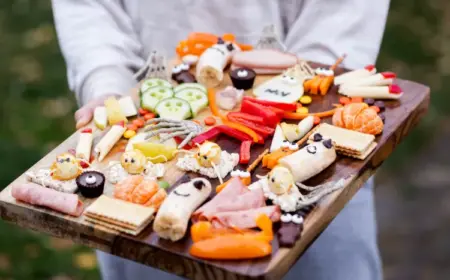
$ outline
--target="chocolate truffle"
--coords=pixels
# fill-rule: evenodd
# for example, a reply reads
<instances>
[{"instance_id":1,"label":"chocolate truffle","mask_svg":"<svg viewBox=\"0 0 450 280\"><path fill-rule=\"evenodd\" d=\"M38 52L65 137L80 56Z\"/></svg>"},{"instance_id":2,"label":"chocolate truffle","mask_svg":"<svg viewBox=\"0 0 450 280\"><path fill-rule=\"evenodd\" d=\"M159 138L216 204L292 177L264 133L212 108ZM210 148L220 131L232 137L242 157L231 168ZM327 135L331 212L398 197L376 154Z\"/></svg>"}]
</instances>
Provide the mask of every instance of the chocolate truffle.
<instances>
[{"instance_id":1,"label":"chocolate truffle","mask_svg":"<svg viewBox=\"0 0 450 280\"><path fill-rule=\"evenodd\" d=\"M249 68L236 68L230 72L230 76L233 86L237 89L247 90L252 88L256 77L256 72L253 70Z\"/></svg>"},{"instance_id":2,"label":"chocolate truffle","mask_svg":"<svg viewBox=\"0 0 450 280\"><path fill-rule=\"evenodd\" d=\"M81 193L85 197L90 198L94 198L98 197L103 194L105 181L105 177L102 173L95 171L85 171L76 178L76 183Z\"/></svg>"},{"instance_id":3,"label":"chocolate truffle","mask_svg":"<svg viewBox=\"0 0 450 280\"><path fill-rule=\"evenodd\" d=\"M195 83L196 81L194 75L189 72L190 65L183 63L182 64L175 66L172 70L172 79L178 83L178 84L189 83Z\"/></svg>"}]
</instances>

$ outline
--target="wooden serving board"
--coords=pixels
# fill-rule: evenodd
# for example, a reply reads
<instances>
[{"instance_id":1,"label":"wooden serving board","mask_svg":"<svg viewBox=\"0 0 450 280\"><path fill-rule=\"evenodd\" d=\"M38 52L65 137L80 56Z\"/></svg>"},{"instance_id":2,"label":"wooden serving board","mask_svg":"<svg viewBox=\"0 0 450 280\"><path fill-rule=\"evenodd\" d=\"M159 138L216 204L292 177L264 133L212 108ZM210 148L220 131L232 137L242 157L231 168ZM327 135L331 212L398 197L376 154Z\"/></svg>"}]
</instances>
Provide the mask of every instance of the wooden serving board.
<instances>
[{"instance_id":1,"label":"wooden serving board","mask_svg":"<svg viewBox=\"0 0 450 280\"><path fill-rule=\"evenodd\" d=\"M306 183L313 185L350 176L345 188L330 195L320 203L306 218L302 235L292 249L279 248L277 238L273 242L273 252L271 256L262 259L247 261L204 261L190 256L188 251L192 242L188 236L176 243L159 239L149 226L141 234L136 237L93 226L85 221L83 216L76 218L58 213L47 209L35 207L18 202L11 196L11 185L26 181L24 175L20 176L0 193L0 210L1 218L20 226L59 237L71 239L76 242L185 277L195 279L280 279L341 210L363 184L376 170L426 113L429 105L430 90L426 86L409 81L396 80L405 92L400 101L386 101L386 119L384 133L376 138L378 145L375 151L364 161L338 156L338 160L330 167ZM76 132L60 145L33 166L30 170L50 166L58 154L75 148L80 132ZM311 113L331 109L333 103L338 103L338 95L335 87L325 97L313 96L313 102L309 107ZM175 167L175 161L166 164L166 175L164 179L175 186L197 174L186 174ZM101 170L107 166L109 160L118 160L126 142L122 140L102 163L94 163L93 166ZM217 138L217 143L224 149L230 152L238 152L240 143L225 136ZM255 145L252 149L252 161L265 149L270 146L270 141L266 141L265 145ZM253 173L253 180L256 173L263 175L269 171L259 166ZM258 76L255 85L259 84L272 76ZM110 183L105 185L106 194L111 194L113 187ZM211 114L206 110L197 118L199 119ZM98 142L102 133L97 130L95 141ZM222 86L231 84L227 76ZM85 206L89 205L92 201L84 198ZM137 99L137 90L133 89L132 95ZM217 180L212 180L213 185L218 185ZM339 69L337 75L345 70Z\"/></svg>"}]
</instances>

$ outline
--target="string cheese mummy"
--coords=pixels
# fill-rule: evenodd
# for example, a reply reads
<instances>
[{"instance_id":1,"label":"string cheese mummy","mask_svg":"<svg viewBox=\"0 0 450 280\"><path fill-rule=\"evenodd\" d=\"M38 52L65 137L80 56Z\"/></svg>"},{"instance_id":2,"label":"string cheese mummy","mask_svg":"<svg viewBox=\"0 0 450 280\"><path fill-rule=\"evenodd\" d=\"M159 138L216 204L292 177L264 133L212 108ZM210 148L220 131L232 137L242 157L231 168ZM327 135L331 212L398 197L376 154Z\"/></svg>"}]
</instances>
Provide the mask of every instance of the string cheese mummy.
<instances>
[{"instance_id":1,"label":"string cheese mummy","mask_svg":"<svg viewBox=\"0 0 450 280\"><path fill-rule=\"evenodd\" d=\"M123 125L117 124L111 127L111 128L95 147L94 152L99 162L100 161L101 162L109 152L115 144L119 141L126 129Z\"/></svg>"},{"instance_id":2,"label":"string cheese mummy","mask_svg":"<svg viewBox=\"0 0 450 280\"><path fill-rule=\"evenodd\" d=\"M336 76L334 80L334 84L338 85L342 84L362 78L370 76L376 73L376 69L374 65L368 65L364 68L355 70Z\"/></svg>"},{"instance_id":3,"label":"string cheese mummy","mask_svg":"<svg viewBox=\"0 0 450 280\"><path fill-rule=\"evenodd\" d=\"M85 129L81 131L76 149L76 157L80 159L88 160L89 162L91 152L92 144L93 140L92 129Z\"/></svg>"},{"instance_id":4,"label":"string cheese mummy","mask_svg":"<svg viewBox=\"0 0 450 280\"><path fill-rule=\"evenodd\" d=\"M344 83L340 86L341 88L345 87L356 86L384 86L393 84L394 79L396 78L396 74L392 72L382 72L366 77L349 81Z\"/></svg>"},{"instance_id":5,"label":"string cheese mummy","mask_svg":"<svg viewBox=\"0 0 450 280\"><path fill-rule=\"evenodd\" d=\"M278 165L287 168L292 174L294 182L302 182L318 174L334 162L336 158L336 152L331 140L332 139L312 143L294 153L280 159Z\"/></svg>"},{"instance_id":6,"label":"string cheese mummy","mask_svg":"<svg viewBox=\"0 0 450 280\"><path fill-rule=\"evenodd\" d=\"M212 190L210 182L203 178L197 178L180 185L171 192L162 204L155 218L153 226L153 230L157 233L159 237L173 241L179 240L185 235L188 225L189 220L192 214L209 196Z\"/></svg>"},{"instance_id":7,"label":"string cheese mummy","mask_svg":"<svg viewBox=\"0 0 450 280\"><path fill-rule=\"evenodd\" d=\"M349 97L358 97L378 99L400 99L403 94L403 90L397 85L393 84L388 86L380 86L376 87L372 86L356 86L350 85L339 89L339 93Z\"/></svg>"},{"instance_id":8,"label":"string cheese mummy","mask_svg":"<svg viewBox=\"0 0 450 280\"><path fill-rule=\"evenodd\" d=\"M224 74L223 71L230 61L231 61L232 55L236 50L240 50L238 46L232 43L225 43L223 40L219 39L219 42L206 50L204 52L200 57L196 67L196 78L199 82L207 87L214 87L220 84L223 79Z\"/></svg>"}]
</instances>

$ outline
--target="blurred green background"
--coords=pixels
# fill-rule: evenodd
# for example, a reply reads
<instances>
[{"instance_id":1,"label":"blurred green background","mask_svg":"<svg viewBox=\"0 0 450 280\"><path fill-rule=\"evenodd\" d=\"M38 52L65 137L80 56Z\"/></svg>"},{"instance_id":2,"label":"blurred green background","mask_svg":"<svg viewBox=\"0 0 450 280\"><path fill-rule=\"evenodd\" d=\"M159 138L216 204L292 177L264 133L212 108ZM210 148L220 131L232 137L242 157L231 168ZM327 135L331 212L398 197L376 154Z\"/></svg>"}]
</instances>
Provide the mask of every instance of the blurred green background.
<instances>
[{"instance_id":1,"label":"blurred green background","mask_svg":"<svg viewBox=\"0 0 450 280\"><path fill-rule=\"evenodd\" d=\"M450 138L450 122L446 114L450 111L450 99L445 90L450 84L450 2L445 0L425 1L393 0L383 44L377 65L379 70L390 70L398 73L400 77L429 85L432 89L432 102L428 116L398 149L378 174L376 196L380 234L380 246L383 258L386 279L448 279L450 254L446 248L450 248L449 227L445 222L450 216L450 193L449 154L446 144ZM0 60L3 66L0 70L1 105L0 148L0 185L4 187L74 131L73 113L76 108L74 96L68 91L64 63L58 47L49 1L0 1ZM95 256L89 249L75 245L70 242L23 230L0 221L0 279L50 279L55 280L78 279L99 279Z\"/></svg>"}]
</instances>

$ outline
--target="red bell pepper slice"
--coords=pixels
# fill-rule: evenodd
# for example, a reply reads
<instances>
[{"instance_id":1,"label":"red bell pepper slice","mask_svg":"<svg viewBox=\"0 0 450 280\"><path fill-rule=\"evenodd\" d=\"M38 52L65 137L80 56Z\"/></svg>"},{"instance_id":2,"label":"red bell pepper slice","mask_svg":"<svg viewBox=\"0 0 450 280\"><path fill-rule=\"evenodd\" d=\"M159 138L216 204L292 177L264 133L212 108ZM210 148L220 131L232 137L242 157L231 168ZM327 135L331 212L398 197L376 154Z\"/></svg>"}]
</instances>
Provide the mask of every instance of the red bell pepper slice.
<instances>
[{"instance_id":1,"label":"red bell pepper slice","mask_svg":"<svg viewBox=\"0 0 450 280\"><path fill-rule=\"evenodd\" d=\"M260 116L253 115L241 112L230 112L227 114L227 118L230 120L240 118L238 119L243 119L256 123L264 125L264 119Z\"/></svg>"},{"instance_id":2,"label":"red bell pepper slice","mask_svg":"<svg viewBox=\"0 0 450 280\"><path fill-rule=\"evenodd\" d=\"M254 98L247 96L246 96L242 99L249 101L260 104L266 106L274 107L280 109L284 111L295 111L296 109L296 104L294 103L287 103L277 102L259 99Z\"/></svg>"},{"instance_id":3,"label":"red bell pepper slice","mask_svg":"<svg viewBox=\"0 0 450 280\"><path fill-rule=\"evenodd\" d=\"M249 163L250 159L250 151L252 143L252 141L244 141L241 143L240 150L240 158L239 163L241 164L245 164Z\"/></svg>"},{"instance_id":4,"label":"red bell pepper slice","mask_svg":"<svg viewBox=\"0 0 450 280\"><path fill-rule=\"evenodd\" d=\"M226 125L221 125L214 128L216 128L221 132L231 137L241 141L252 141L252 139L249 135L238 130L230 127Z\"/></svg>"},{"instance_id":5,"label":"red bell pepper slice","mask_svg":"<svg viewBox=\"0 0 450 280\"><path fill-rule=\"evenodd\" d=\"M273 134L275 130L273 128L257 123L251 121L247 119L244 119L232 114L233 115L228 114L227 118L231 121L236 122L242 124L258 133L259 134L264 138L268 136Z\"/></svg>"},{"instance_id":6,"label":"red bell pepper slice","mask_svg":"<svg viewBox=\"0 0 450 280\"><path fill-rule=\"evenodd\" d=\"M221 130L217 128L219 127L215 127L210 129L209 130L198 135L194 138L191 140L192 144L192 145L201 144L206 141L216 137L217 136L221 133Z\"/></svg>"},{"instance_id":7,"label":"red bell pepper slice","mask_svg":"<svg viewBox=\"0 0 450 280\"><path fill-rule=\"evenodd\" d=\"M276 126L279 122L280 121L276 113L271 110L265 106L246 100L244 100L241 105L241 112L243 112L252 115L261 116L264 120L265 124L272 127Z\"/></svg>"},{"instance_id":8,"label":"red bell pepper slice","mask_svg":"<svg viewBox=\"0 0 450 280\"><path fill-rule=\"evenodd\" d=\"M265 106L274 112L276 114L280 121L281 121L282 118L283 120L284 114L284 110L280 109L276 107L270 106Z\"/></svg>"}]
</instances>

